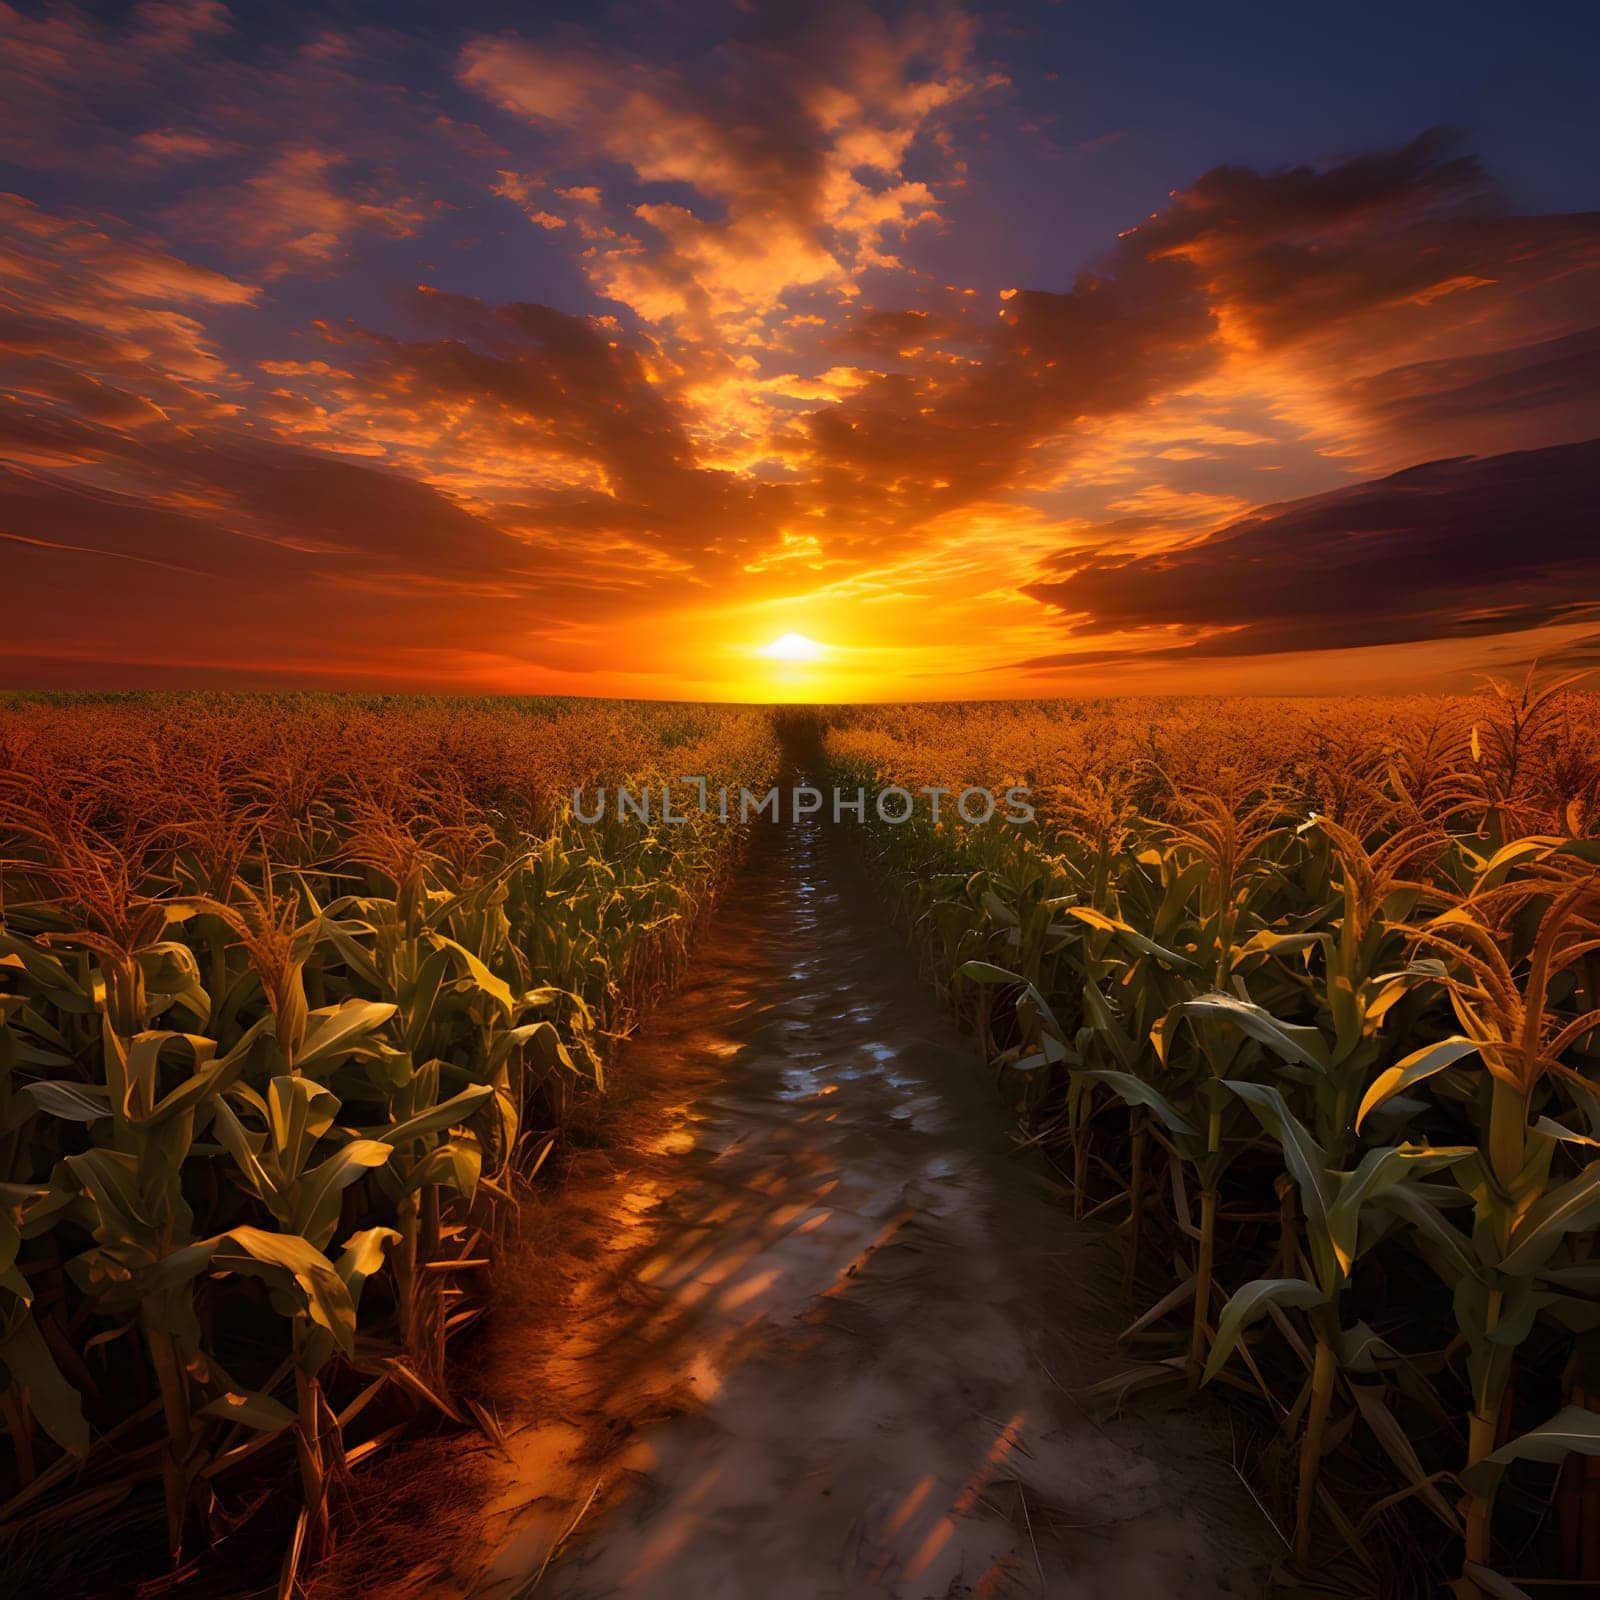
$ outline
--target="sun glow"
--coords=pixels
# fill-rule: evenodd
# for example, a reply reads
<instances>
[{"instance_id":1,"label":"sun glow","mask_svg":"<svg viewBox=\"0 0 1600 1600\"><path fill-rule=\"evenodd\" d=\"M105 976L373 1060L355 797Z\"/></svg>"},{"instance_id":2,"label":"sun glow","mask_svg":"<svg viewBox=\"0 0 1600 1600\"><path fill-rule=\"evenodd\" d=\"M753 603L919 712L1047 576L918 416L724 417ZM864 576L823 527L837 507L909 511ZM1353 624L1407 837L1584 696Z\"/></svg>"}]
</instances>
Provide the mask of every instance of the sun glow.
<instances>
[{"instance_id":1,"label":"sun glow","mask_svg":"<svg viewBox=\"0 0 1600 1600\"><path fill-rule=\"evenodd\" d=\"M790 662L811 662L821 660L825 653L825 646L799 633L789 633L781 636L766 646L757 650L755 654L770 660Z\"/></svg>"}]
</instances>

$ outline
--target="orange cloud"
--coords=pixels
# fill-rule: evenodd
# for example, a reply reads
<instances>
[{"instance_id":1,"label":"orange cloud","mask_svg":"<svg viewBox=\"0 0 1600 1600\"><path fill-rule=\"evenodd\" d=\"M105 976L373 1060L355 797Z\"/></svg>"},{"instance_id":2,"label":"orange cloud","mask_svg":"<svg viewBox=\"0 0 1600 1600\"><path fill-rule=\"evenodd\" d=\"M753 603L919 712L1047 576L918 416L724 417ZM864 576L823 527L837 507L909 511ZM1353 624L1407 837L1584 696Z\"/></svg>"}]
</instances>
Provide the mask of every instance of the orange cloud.
<instances>
[{"instance_id":1,"label":"orange cloud","mask_svg":"<svg viewBox=\"0 0 1600 1600\"><path fill-rule=\"evenodd\" d=\"M371 232L394 239L415 233L425 216L414 200L371 192L353 193L338 182L344 163L340 157L309 147L285 149L265 170L224 189L192 191L171 214L174 224L189 236L216 244L232 255L251 260L269 280L291 272L321 272L333 266L356 233Z\"/></svg>"},{"instance_id":2,"label":"orange cloud","mask_svg":"<svg viewBox=\"0 0 1600 1600\"><path fill-rule=\"evenodd\" d=\"M239 381L204 319L209 312L249 306L258 299L255 287L96 227L49 214L16 195L0 196L0 345L7 351L0 374L9 393L0 407L0 453L28 462L93 461L101 452L96 438L101 429L141 430L174 417L193 420L229 415L236 407L229 395Z\"/></svg>"},{"instance_id":3,"label":"orange cloud","mask_svg":"<svg viewBox=\"0 0 1600 1600\"><path fill-rule=\"evenodd\" d=\"M461 81L501 108L561 135L571 161L611 160L642 184L687 186L697 201L645 200L631 205L613 248L594 252L586 267L596 286L650 324L671 325L680 336L758 342L768 318L792 289L847 283L869 267L887 262L882 240L938 215L934 190L901 174L908 152L940 114L978 87L972 68L973 20L951 6L928 9L894 25L863 6L834 6L824 15L807 12L796 27L765 22L697 66L674 69L601 48L552 46L507 34L474 40L461 53ZM566 191L599 205L600 193L592 188Z\"/></svg>"}]
</instances>

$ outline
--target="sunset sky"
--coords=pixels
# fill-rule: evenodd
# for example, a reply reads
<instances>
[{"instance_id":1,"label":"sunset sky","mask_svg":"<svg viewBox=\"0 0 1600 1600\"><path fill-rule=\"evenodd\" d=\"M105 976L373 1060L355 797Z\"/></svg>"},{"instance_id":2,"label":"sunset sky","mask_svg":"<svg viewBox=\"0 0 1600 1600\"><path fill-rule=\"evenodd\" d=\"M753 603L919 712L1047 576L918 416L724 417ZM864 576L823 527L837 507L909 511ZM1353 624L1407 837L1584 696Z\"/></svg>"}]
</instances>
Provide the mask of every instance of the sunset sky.
<instances>
[{"instance_id":1,"label":"sunset sky","mask_svg":"<svg viewBox=\"0 0 1600 1600\"><path fill-rule=\"evenodd\" d=\"M138 5L0 7L0 549L7 599L0 686L287 686L816 699L1441 686L1528 661L1600 662L1600 122L1595 8L1536 5L1013 4L277 5L152 0Z\"/></svg>"}]
</instances>

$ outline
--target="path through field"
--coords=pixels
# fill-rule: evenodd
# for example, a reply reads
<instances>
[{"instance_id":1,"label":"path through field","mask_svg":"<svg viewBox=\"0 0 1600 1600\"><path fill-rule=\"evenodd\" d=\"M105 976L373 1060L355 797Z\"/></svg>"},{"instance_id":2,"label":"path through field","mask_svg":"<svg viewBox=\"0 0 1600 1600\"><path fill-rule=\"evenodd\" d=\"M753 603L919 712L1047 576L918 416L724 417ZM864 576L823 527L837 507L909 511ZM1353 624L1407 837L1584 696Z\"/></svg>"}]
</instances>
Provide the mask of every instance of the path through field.
<instances>
[{"instance_id":1,"label":"path through field","mask_svg":"<svg viewBox=\"0 0 1600 1600\"><path fill-rule=\"evenodd\" d=\"M626 1049L621 1147L589 1154L531 1232L526 1271L494 1316L485 1377L508 1433L506 1450L435 1444L426 1474L387 1485L386 1562L358 1546L318 1586L319 1597L359 1578L368 1594L734 1600L1045 1595L1057 1600L1259 1595L1273 1538L1231 1468L1226 1424L1209 1403L1091 1419L1068 1393L1128 1363L1111 1346L1126 1309L1116 1289L1121 1259L1097 1225L1074 1224L1038 1165L1012 1152L1005 1114L973 1052L917 977L831 830L811 824L765 829L682 987ZM445 1472L448 1493L415 1487Z\"/></svg>"}]
</instances>

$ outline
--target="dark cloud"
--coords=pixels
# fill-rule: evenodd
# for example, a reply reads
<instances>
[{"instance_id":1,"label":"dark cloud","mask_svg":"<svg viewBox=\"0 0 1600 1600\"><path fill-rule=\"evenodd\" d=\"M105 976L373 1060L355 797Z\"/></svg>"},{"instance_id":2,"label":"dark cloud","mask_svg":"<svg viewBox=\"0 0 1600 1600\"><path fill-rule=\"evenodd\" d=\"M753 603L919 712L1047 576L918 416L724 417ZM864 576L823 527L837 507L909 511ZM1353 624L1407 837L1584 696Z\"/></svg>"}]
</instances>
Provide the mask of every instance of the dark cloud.
<instances>
[{"instance_id":1,"label":"dark cloud","mask_svg":"<svg viewBox=\"0 0 1600 1600\"><path fill-rule=\"evenodd\" d=\"M119 157L118 122L184 103L173 94L191 89L196 62L230 30L227 8L215 0L175 0L166 6L147 4L131 7L120 25L105 23L72 6L44 6L35 14L0 5L0 98L9 110L0 127L0 153L33 168L63 169Z\"/></svg>"},{"instance_id":2,"label":"dark cloud","mask_svg":"<svg viewBox=\"0 0 1600 1600\"><path fill-rule=\"evenodd\" d=\"M1520 237L1527 221L1505 214L1504 204L1476 157L1460 153L1458 139L1449 130L1433 130L1396 149L1358 155L1332 164L1262 172L1235 166L1217 167L1174 196L1171 206L1123 240L1123 252L1150 259L1177 258L1192 264L1213 299L1226 305L1252 337L1266 346L1278 345L1325 329L1379 306L1409 301L1473 270L1489 256L1503 257L1510 238Z\"/></svg>"},{"instance_id":3,"label":"dark cloud","mask_svg":"<svg viewBox=\"0 0 1600 1600\"><path fill-rule=\"evenodd\" d=\"M1444 358L1393 368L1347 386L1347 399L1380 430L1397 434L1421 448L1492 450L1497 446L1569 442L1600 435L1600 326L1561 337L1480 354Z\"/></svg>"},{"instance_id":4,"label":"dark cloud","mask_svg":"<svg viewBox=\"0 0 1600 1600\"><path fill-rule=\"evenodd\" d=\"M1059 572L1028 585L1025 592L1057 611L1085 644L1109 633L1174 629L1186 642L1155 651L1166 656L1218 657L1343 648L1517 631L1583 614L1600 606L1600 540L1596 539L1595 504L1600 492L1599 440L1541 450L1435 462L1358 486L1263 510L1186 547L1121 561L1065 550L1049 564ZM1037 668L1115 659L1115 651L1035 659L1022 665Z\"/></svg>"},{"instance_id":5,"label":"dark cloud","mask_svg":"<svg viewBox=\"0 0 1600 1600\"><path fill-rule=\"evenodd\" d=\"M1009 301L1001 325L986 338L981 359L952 373L935 366L882 376L860 394L811 416L810 426L820 462L869 477L900 476L923 482L937 474L958 497L984 492L1002 482L1029 444L1093 417L1116 413L1214 362L1212 317L1189 272L1173 263L1132 261L1116 276L1085 276L1066 294L1022 290Z\"/></svg>"},{"instance_id":6,"label":"dark cloud","mask_svg":"<svg viewBox=\"0 0 1600 1600\"><path fill-rule=\"evenodd\" d=\"M851 354L888 359L905 357L931 346L953 340L976 342L973 328L957 318L921 310L908 309L891 311L873 310L855 317L827 341L830 347Z\"/></svg>"},{"instance_id":7,"label":"dark cloud","mask_svg":"<svg viewBox=\"0 0 1600 1600\"><path fill-rule=\"evenodd\" d=\"M876 378L860 392L809 417L809 442L823 482L842 505L856 500L901 527L1007 487L1032 446L1124 411L1202 375L1218 361L1215 318L1192 271L1182 263L1129 257L1114 274L1085 275L1069 292L1020 291L1006 303L1003 318L984 340L979 357L951 368L933 361Z\"/></svg>"},{"instance_id":8,"label":"dark cloud","mask_svg":"<svg viewBox=\"0 0 1600 1600\"><path fill-rule=\"evenodd\" d=\"M282 431L324 435L313 448L263 436L185 405L176 416L73 365L21 351L0 371L11 397L0 413L0 515L8 577L31 597L9 640L8 653L51 655L57 640L88 640L81 677L125 656L165 672L204 662L243 671L254 657L281 680L336 671L359 677L459 675L464 661L495 660L503 674L542 663L577 672L596 660L561 643L572 627L641 612L734 570L788 500L788 490L701 467L669 393L649 378L640 355L613 327L532 304L499 305L426 293L414 305L426 336L410 341L353 326L327 332L326 360L278 363L276 376L307 391L279 390L272 401ZM451 492L420 477L430 464L451 478L466 461L481 475L508 473L508 488L494 498ZM358 421L389 442L414 438L419 460L363 461L348 454ZM97 355L135 382L152 375L118 343ZM349 412L337 437L328 433L326 401L338 395ZM138 304L133 326L161 312ZM537 462L556 463L541 484Z\"/></svg>"}]
</instances>

